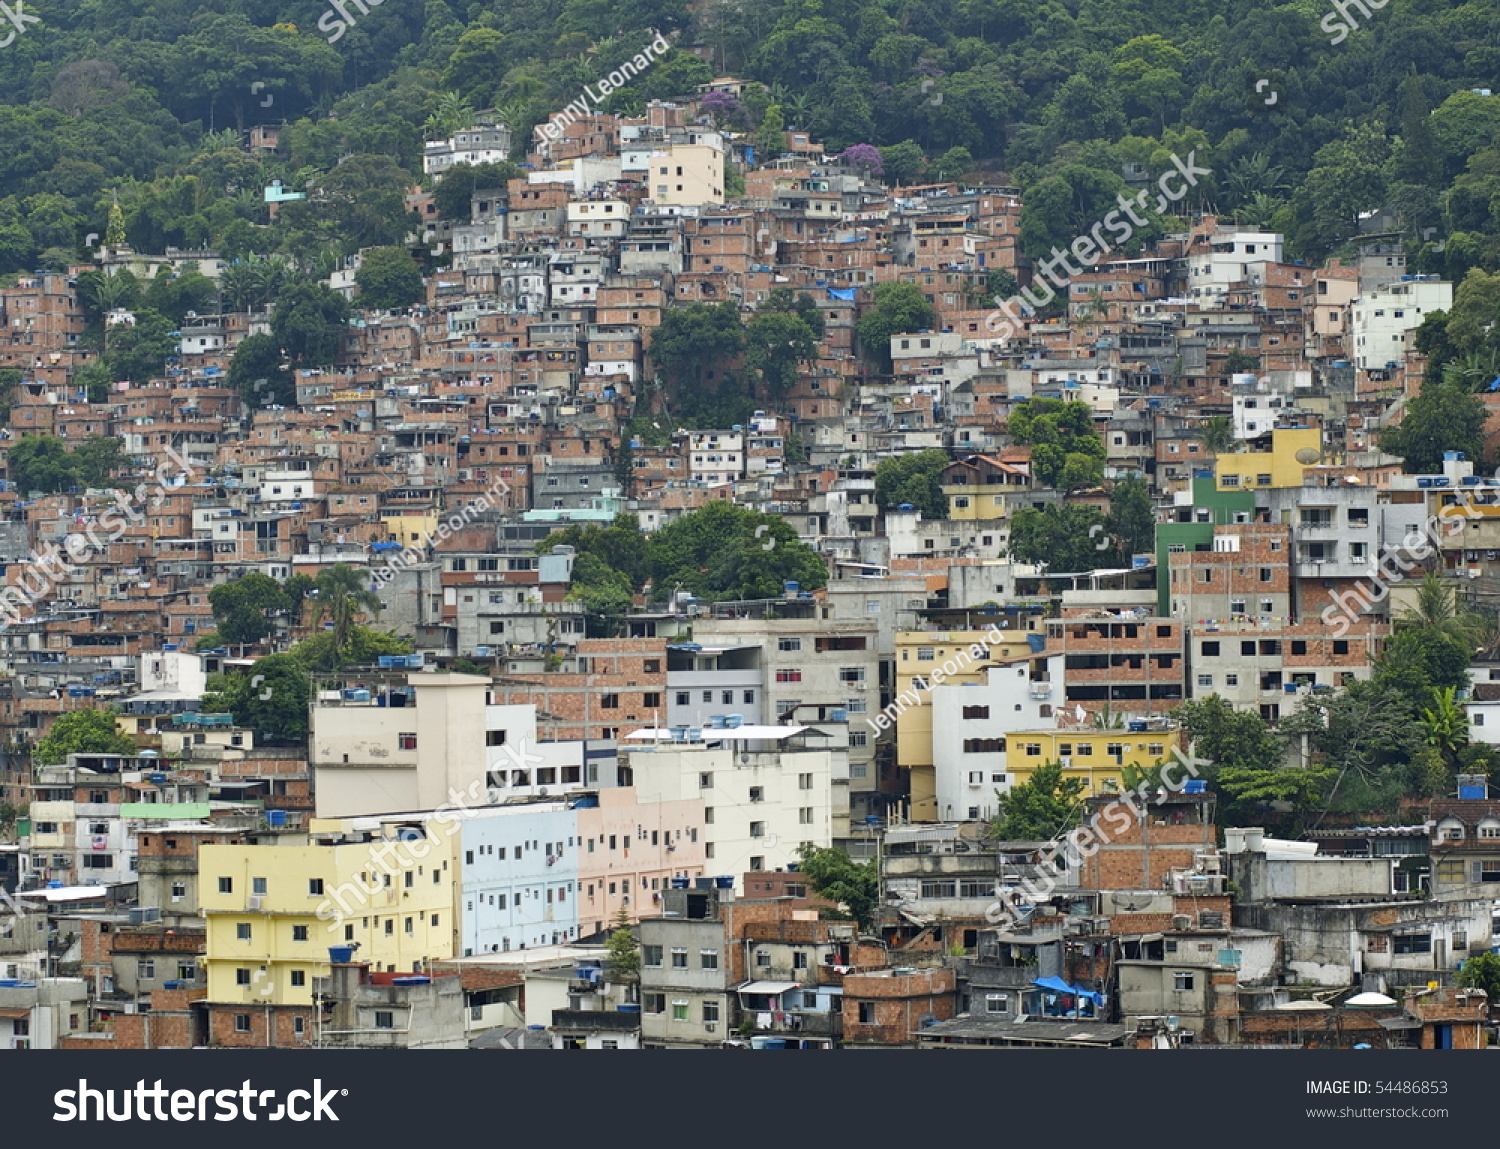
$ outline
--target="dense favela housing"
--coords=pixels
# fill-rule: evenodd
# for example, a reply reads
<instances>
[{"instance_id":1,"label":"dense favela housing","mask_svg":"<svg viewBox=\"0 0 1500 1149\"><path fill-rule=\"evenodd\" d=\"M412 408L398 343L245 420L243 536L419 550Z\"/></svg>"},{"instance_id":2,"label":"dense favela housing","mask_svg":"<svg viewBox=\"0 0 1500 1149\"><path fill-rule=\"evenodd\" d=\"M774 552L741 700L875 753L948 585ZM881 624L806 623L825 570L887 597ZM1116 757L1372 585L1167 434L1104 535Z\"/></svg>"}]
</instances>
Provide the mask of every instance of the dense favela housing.
<instances>
[{"instance_id":1,"label":"dense favela housing","mask_svg":"<svg viewBox=\"0 0 1500 1149\"><path fill-rule=\"evenodd\" d=\"M1491 1043L1492 930L1500 883L1500 483L1485 466L1500 438L1500 390L1452 351L1467 296L1491 288L1417 272L1391 219L1369 216L1344 255L1319 263L1284 258L1285 235L1169 198L1201 176L1201 155L1126 174L1120 217L1039 259L1023 255L1021 188L960 169L903 186L857 148L835 154L807 131L737 125L745 81L724 75L635 116L598 111L594 91L523 140L492 110L425 142L423 180L403 188L404 235L309 271L276 258L130 244L118 202L90 259L0 287L3 487L0 491L0 1048L821 1049L1323 1047L1478 1049ZM335 170L306 185L265 184L261 229L303 219L338 193ZM269 123L229 145L248 160L287 147Z\"/></svg>"}]
</instances>

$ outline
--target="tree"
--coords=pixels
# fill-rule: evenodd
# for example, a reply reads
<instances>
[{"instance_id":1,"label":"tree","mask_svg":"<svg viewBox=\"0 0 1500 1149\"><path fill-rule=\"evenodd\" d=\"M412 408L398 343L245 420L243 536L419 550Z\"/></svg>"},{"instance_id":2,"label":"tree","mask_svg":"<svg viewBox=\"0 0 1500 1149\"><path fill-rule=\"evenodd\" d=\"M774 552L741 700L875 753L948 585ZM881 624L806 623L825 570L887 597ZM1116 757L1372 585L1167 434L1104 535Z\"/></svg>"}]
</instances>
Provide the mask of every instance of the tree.
<instances>
[{"instance_id":1,"label":"tree","mask_svg":"<svg viewBox=\"0 0 1500 1149\"><path fill-rule=\"evenodd\" d=\"M472 213L472 197L475 191L486 189L506 189L512 179L522 178L524 172L516 165L507 161L474 165L463 163L454 164L444 172L433 192L439 216L443 219L468 222Z\"/></svg>"},{"instance_id":2,"label":"tree","mask_svg":"<svg viewBox=\"0 0 1500 1149\"><path fill-rule=\"evenodd\" d=\"M1199 430L1197 437L1202 443L1207 454L1215 457L1236 450L1240 444L1235 437L1233 423L1229 416L1217 415L1208 418Z\"/></svg>"},{"instance_id":3,"label":"tree","mask_svg":"<svg viewBox=\"0 0 1500 1149\"><path fill-rule=\"evenodd\" d=\"M413 652L413 643L392 634L355 624L349 631L343 647L336 647L333 631L325 631L295 644L287 653L299 666L308 670L331 671L346 665L362 665L375 663L380 656L409 654Z\"/></svg>"},{"instance_id":4,"label":"tree","mask_svg":"<svg viewBox=\"0 0 1500 1149\"><path fill-rule=\"evenodd\" d=\"M790 312L772 312L755 316L745 328L746 366L759 374L762 398L773 403L785 397L796 384L800 365L815 360L818 353L818 343L814 332L802 318Z\"/></svg>"},{"instance_id":5,"label":"tree","mask_svg":"<svg viewBox=\"0 0 1500 1149\"><path fill-rule=\"evenodd\" d=\"M273 745L297 745L305 742L308 735L308 708L311 691L310 679L297 659L288 654L277 654L258 659L248 670L212 676L202 702L205 712L231 714L237 724L253 730L258 742Z\"/></svg>"},{"instance_id":6,"label":"tree","mask_svg":"<svg viewBox=\"0 0 1500 1149\"><path fill-rule=\"evenodd\" d=\"M876 466L875 479L876 504L883 510L892 510L904 504L910 504L929 520L947 519L949 512L947 500L942 490L941 472L953 462L947 452L936 448L879 460Z\"/></svg>"},{"instance_id":7,"label":"tree","mask_svg":"<svg viewBox=\"0 0 1500 1149\"><path fill-rule=\"evenodd\" d=\"M619 622L628 612L633 602L632 587L626 575L610 566L594 553L583 553L575 556L568 600L582 602L585 609L586 638L615 638Z\"/></svg>"},{"instance_id":8,"label":"tree","mask_svg":"<svg viewBox=\"0 0 1500 1149\"><path fill-rule=\"evenodd\" d=\"M23 493L37 492L50 493L62 492L77 484L77 476L74 463L61 439L50 435L24 435L11 447L6 460L10 478L17 490Z\"/></svg>"},{"instance_id":9,"label":"tree","mask_svg":"<svg viewBox=\"0 0 1500 1149\"><path fill-rule=\"evenodd\" d=\"M361 307L371 309L405 309L424 298L425 290L422 274L407 250L401 247L379 247L365 252L355 276L359 291L358 302Z\"/></svg>"},{"instance_id":10,"label":"tree","mask_svg":"<svg viewBox=\"0 0 1500 1149\"><path fill-rule=\"evenodd\" d=\"M997 793L998 815L990 824L989 835L1001 841L1046 841L1079 824L1087 782L1082 778L1064 778L1061 762L1051 761L1036 768L1026 782L1016 784L1006 793Z\"/></svg>"},{"instance_id":11,"label":"tree","mask_svg":"<svg viewBox=\"0 0 1500 1149\"><path fill-rule=\"evenodd\" d=\"M323 367L333 364L338 357L350 310L345 298L324 285L304 282L291 285L278 296L272 320L272 335L296 366Z\"/></svg>"},{"instance_id":12,"label":"tree","mask_svg":"<svg viewBox=\"0 0 1500 1149\"><path fill-rule=\"evenodd\" d=\"M1040 510L1032 507L1019 507L1012 513L1009 540L1009 554L1016 561L1045 567L1051 573L1074 573L1118 565L1121 557L1111 544L1105 516L1093 505L1074 503L1050 503Z\"/></svg>"},{"instance_id":13,"label":"tree","mask_svg":"<svg viewBox=\"0 0 1500 1149\"><path fill-rule=\"evenodd\" d=\"M1500 1004L1500 956L1493 953L1482 953L1465 959L1458 973L1456 981L1460 987L1481 989L1485 992L1493 1010L1495 1004Z\"/></svg>"},{"instance_id":14,"label":"tree","mask_svg":"<svg viewBox=\"0 0 1500 1149\"><path fill-rule=\"evenodd\" d=\"M1031 447L1031 471L1033 479L1041 484L1073 491L1102 485L1105 450L1102 438L1094 428L1092 409L1084 401L1037 398L1019 402L1010 415L1008 426L1012 439L1018 444Z\"/></svg>"},{"instance_id":15,"label":"tree","mask_svg":"<svg viewBox=\"0 0 1500 1149\"><path fill-rule=\"evenodd\" d=\"M1141 475L1128 475L1115 482L1110 494L1110 508L1107 520L1108 532L1117 540L1122 558L1155 551L1155 514L1148 483Z\"/></svg>"},{"instance_id":16,"label":"tree","mask_svg":"<svg viewBox=\"0 0 1500 1149\"><path fill-rule=\"evenodd\" d=\"M921 176L926 164L926 158L920 146L914 140L908 139L897 144L879 148L885 175L887 182L895 186L914 184Z\"/></svg>"},{"instance_id":17,"label":"tree","mask_svg":"<svg viewBox=\"0 0 1500 1149\"><path fill-rule=\"evenodd\" d=\"M1382 429L1379 438L1380 449L1402 458L1406 473L1427 474L1441 471L1444 452L1461 451L1471 460L1480 460L1483 452L1483 428L1487 415L1483 400L1445 373L1444 379L1423 382L1418 395L1409 405L1400 424Z\"/></svg>"},{"instance_id":18,"label":"tree","mask_svg":"<svg viewBox=\"0 0 1500 1149\"><path fill-rule=\"evenodd\" d=\"M1470 741L1467 711L1457 700L1455 687L1445 687L1437 692L1437 696L1431 706L1423 708L1421 712L1421 725L1425 741L1439 756L1449 772L1456 773L1461 763L1461 753Z\"/></svg>"},{"instance_id":19,"label":"tree","mask_svg":"<svg viewBox=\"0 0 1500 1149\"><path fill-rule=\"evenodd\" d=\"M263 332L245 336L236 348L231 358L227 377L229 386L235 389L248 407L261 408L272 406L296 407L296 386L294 377L285 365L284 356L276 338Z\"/></svg>"},{"instance_id":20,"label":"tree","mask_svg":"<svg viewBox=\"0 0 1500 1149\"><path fill-rule=\"evenodd\" d=\"M667 310L660 325L651 332L650 360L666 375L669 395L681 396L719 389L709 386L709 381L722 379L731 361L743 350L745 333L737 307L732 303L713 304L695 303Z\"/></svg>"},{"instance_id":21,"label":"tree","mask_svg":"<svg viewBox=\"0 0 1500 1149\"><path fill-rule=\"evenodd\" d=\"M785 151L785 121L781 105L774 104L767 108L753 137L756 156L760 163L764 164L779 157Z\"/></svg>"},{"instance_id":22,"label":"tree","mask_svg":"<svg viewBox=\"0 0 1500 1149\"><path fill-rule=\"evenodd\" d=\"M840 849L815 847L810 843L804 843L798 847L799 871L806 876L815 893L835 903L841 908L837 911L824 911L826 916L855 920L862 931L870 929L881 900L880 877L877 862L873 859L861 863L856 862Z\"/></svg>"},{"instance_id":23,"label":"tree","mask_svg":"<svg viewBox=\"0 0 1500 1149\"><path fill-rule=\"evenodd\" d=\"M725 501L715 501L651 533L648 543L655 598L662 601L679 585L701 599L716 601L771 599L782 595L785 581L795 581L806 591L822 587L828 578L824 560L801 539L783 518L763 515Z\"/></svg>"},{"instance_id":24,"label":"tree","mask_svg":"<svg viewBox=\"0 0 1500 1149\"><path fill-rule=\"evenodd\" d=\"M32 753L32 760L35 765L64 765L69 754L99 754L132 755L137 753L137 746L118 729L114 709L89 709L72 710L59 716L45 735L37 741Z\"/></svg>"},{"instance_id":25,"label":"tree","mask_svg":"<svg viewBox=\"0 0 1500 1149\"><path fill-rule=\"evenodd\" d=\"M975 165L974 157L967 147L957 146L947 150L933 163L933 173L940 180L952 180L973 170Z\"/></svg>"},{"instance_id":26,"label":"tree","mask_svg":"<svg viewBox=\"0 0 1500 1149\"><path fill-rule=\"evenodd\" d=\"M315 626L326 619L332 622L332 643L335 656L343 665L348 649L351 630L360 616L366 614L377 619L381 608L379 595L369 588L367 572L344 563L336 563L319 573L316 579L316 594L313 616Z\"/></svg>"},{"instance_id":27,"label":"tree","mask_svg":"<svg viewBox=\"0 0 1500 1149\"><path fill-rule=\"evenodd\" d=\"M221 643L229 645L248 645L257 643L272 632L274 626L267 612L290 609L290 605L282 585L268 575L251 573L215 587L208 594Z\"/></svg>"},{"instance_id":28,"label":"tree","mask_svg":"<svg viewBox=\"0 0 1500 1149\"><path fill-rule=\"evenodd\" d=\"M878 178L884 174L884 162L879 150L869 144L858 144L848 149L838 157L841 162L868 177Z\"/></svg>"},{"instance_id":29,"label":"tree","mask_svg":"<svg viewBox=\"0 0 1500 1149\"><path fill-rule=\"evenodd\" d=\"M619 909L615 922L615 926L606 943L605 971L609 981L618 984L634 983L639 977L641 966L640 951L630 925L628 913L623 906Z\"/></svg>"},{"instance_id":30,"label":"tree","mask_svg":"<svg viewBox=\"0 0 1500 1149\"><path fill-rule=\"evenodd\" d=\"M873 291L871 304L857 322L856 331L866 358L886 372L891 371L890 338L895 335L931 329L936 313L916 284L905 282L879 283Z\"/></svg>"}]
</instances>

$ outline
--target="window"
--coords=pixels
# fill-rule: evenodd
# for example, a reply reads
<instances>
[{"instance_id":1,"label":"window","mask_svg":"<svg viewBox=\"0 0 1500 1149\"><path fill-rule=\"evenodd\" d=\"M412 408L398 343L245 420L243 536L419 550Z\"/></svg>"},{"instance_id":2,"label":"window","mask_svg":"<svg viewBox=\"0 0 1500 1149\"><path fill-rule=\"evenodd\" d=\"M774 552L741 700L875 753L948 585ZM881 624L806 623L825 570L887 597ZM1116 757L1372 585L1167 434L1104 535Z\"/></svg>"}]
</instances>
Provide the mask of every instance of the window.
<instances>
[{"instance_id":1,"label":"window","mask_svg":"<svg viewBox=\"0 0 1500 1149\"><path fill-rule=\"evenodd\" d=\"M374 1017L374 1027L378 1029L394 1029L394 1016L393 1011L384 1011L376 1010Z\"/></svg>"},{"instance_id":2,"label":"window","mask_svg":"<svg viewBox=\"0 0 1500 1149\"><path fill-rule=\"evenodd\" d=\"M922 898L951 898L956 896L956 883L951 880L934 880L930 881L922 881L920 886Z\"/></svg>"},{"instance_id":3,"label":"window","mask_svg":"<svg viewBox=\"0 0 1500 1149\"><path fill-rule=\"evenodd\" d=\"M931 647L918 647L917 657L919 661L935 661L935 649Z\"/></svg>"},{"instance_id":4,"label":"window","mask_svg":"<svg viewBox=\"0 0 1500 1149\"><path fill-rule=\"evenodd\" d=\"M1004 994L985 994L985 1012L989 1014L1008 1014L1010 1011L1009 996Z\"/></svg>"},{"instance_id":5,"label":"window","mask_svg":"<svg viewBox=\"0 0 1500 1149\"><path fill-rule=\"evenodd\" d=\"M873 1024L875 1021L875 1003L862 1001L858 1003L858 1019L860 1024Z\"/></svg>"},{"instance_id":6,"label":"window","mask_svg":"<svg viewBox=\"0 0 1500 1149\"><path fill-rule=\"evenodd\" d=\"M608 709L616 709L619 705L619 697L617 693L608 693L601 695L600 702L601 708Z\"/></svg>"},{"instance_id":7,"label":"window","mask_svg":"<svg viewBox=\"0 0 1500 1149\"><path fill-rule=\"evenodd\" d=\"M234 1014L234 1031L240 1033L250 1033L250 1016L247 1014Z\"/></svg>"},{"instance_id":8,"label":"window","mask_svg":"<svg viewBox=\"0 0 1500 1149\"><path fill-rule=\"evenodd\" d=\"M803 807L799 809L799 824L810 825L814 823L814 809L811 807Z\"/></svg>"},{"instance_id":9,"label":"window","mask_svg":"<svg viewBox=\"0 0 1500 1149\"><path fill-rule=\"evenodd\" d=\"M866 681L866 672L864 668L860 667L847 667L839 669L839 681L849 683L857 683Z\"/></svg>"},{"instance_id":10,"label":"window","mask_svg":"<svg viewBox=\"0 0 1500 1149\"><path fill-rule=\"evenodd\" d=\"M988 706L966 706L962 708L962 718L965 720L977 720L988 719L990 715Z\"/></svg>"},{"instance_id":11,"label":"window","mask_svg":"<svg viewBox=\"0 0 1500 1149\"><path fill-rule=\"evenodd\" d=\"M666 1004L665 994L660 993L643 993L642 998L642 1010L646 1013L659 1014L665 1012Z\"/></svg>"},{"instance_id":12,"label":"window","mask_svg":"<svg viewBox=\"0 0 1500 1149\"><path fill-rule=\"evenodd\" d=\"M1430 933L1408 933L1396 935L1394 939L1393 952L1397 954L1430 954L1432 949L1432 939Z\"/></svg>"},{"instance_id":13,"label":"window","mask_svg":"<svg viewBox=\"0 0 1500 1149\"><path fill-rule=\"evenodd\" d=\"M762 821L752 821L749 825L749 836L753 838L765 837L765 823Z\"/></svg>"},{"instance_id":14,"label":"window","mask_svg":"<svg viewBox=\"0 0 1500 1149\"><path fill-rule=\"evenodd\" d=\"M218 880L218 892L221 894L231 894L233 891L233 880L229 877L220 877Z\"/></svg>"},{"instance_id":15,"label":"window","mask_svg":"<svg viewBox=\"0 0 1500 1149\"><path fill-rule=\"evenodd\" d=\"M802 675L800 669L778 669L775 674L775 680L779 683L798 683L802 681Z\"/></svg>"},{"instance_id":16,"label":"window","mask_svg":"<svg viewBox=\"0 0 1500 1149\"><path fill-rule=\"evenodd\" d=\"M792 954L792 965L794 969L808 969L808 953L799 951Z\"/></svg>"},{"instance_id":17,"label":"window","mask_svg":"<svg viewBox=\"0 0 1500 1149\"><path fill-rule=\"evenodd\" d=\"M688 1011L689 1009L689 1001L681 999L675 999L672 1003L672 1021L689 1021Z\"/></svg>"},{"instance_id":18,"label":"window","mask_svg":"<svg viewBox=\"0 0 1500 1149\"><path fill-rule=\"evenodd\" d=\"M499 746L506 744L507 734L506 730L494 730L486 732L486 746Z\"/></svg>"},{"instance_id":19,"label":"window","mask_svg":"<svg viewBox=\"0 0 1500 1149\"><path fill-rule=\"evenodd\" d=\"M769 951L765 950L757 950L754 956L756 968L769 968L771 965L771 955Z\"/></svg>"},{"instance_id":20,"label":"window","mask_svg":"<svg viewBox=\"0 0 1500 1149\"><path fill-rule=\"evenodd\" d=\"M185 899L187 891L186 881L174 881L171 885L171 901L176 902L181 901Z\"/></svg>"},{"instance_id":21,"label":"window","mask_svg":"<svg viewBox=\"0 0 1500 1149\"><path fill-rule=\"evenodd\" d=\"M138 964L137 975L139 979L145 981L154 980L155 976L154 963L151 959L139 959Z\"/></svg>"},{"instance_id":22,"label":"window","mask_svg":"<svg viewBox=\"0 0 1500 1149\"><path fill-rule=\"evenodd\" d=\"M290 985L295 988L301 988L305 986L306 982L306 975L304 970L294 970L290 972Z\"/></svg>"},{"instance_id":23,"label":"window","mask_svg":"<svg viewBox=\"0 0 1500 1149\"><path fill-rule=\"evenodd\" d=\"M690 692L684 691L678 691L676 694L676 705L681 706L686 706L690 705Z\"/></svg>"},{"instance_id":24,"label":"window","mask_svg":"<svg viewBox=\"0 0 1500 1149\"><path fill-rule=\"evenodd\" d=\"M309 927L305 925L294 925L292 928L292 940L295 942L305 942L309 940Z\"/></svg>"},{"instance_id":25,"label":"window","mask_svg":"<svg viewBox=\"0 0 1500 1149\"><path fill-rule=\"evenodd\" d=\"M688 967L688 954L686 948L682 948L674 947L671 952L672 963L672 968L685 969Z\"/></svg>"},{"instance_id":26,"label":"window","mask_svg":"<svg viewBox=\"0 0 1500 1149\"><path fill-rule=\"evenodd\" d=\"M646 945L642 947L643 965L649 967L662 967L663 947L659 945Z\"/></svg>"},{"instance_id":27,"label":"window","mask_svg":"<svg viewBox=\"0 0 1500 1149\"><path fill-rule=\"evenodd\" d=\"M1193 991L1195 984L1195 973L1188 971L1174 971L1173 978L1174 983L1173 988L1177 991Z\"/></svg>"},{"instance_id":28,"label":"window","mask_svg":"<svg viewBox=\"0 0 1500 1149\"><path fill-rule=\"evenodd\" d=\"M237 940L247 941L251 940L251 924L243 922L236 925L236 934Z\"/></svg>"},{"instance_id":29,"label":"window","mask_svg":"<svg viewBox=\"0 0 1500 1149\"><path fill-rule=\"evenodd\" d=\"M249 986L251 983L251 972L249 968L240 967L235 970L235 984L238 986Z\"/></svg>"},{"instance_id":30,"label":"window","mask_svg":"<svg viewBox=\"0 0 1500 1149\"><path fill-rule=\"evenodd\" d=\"M799 652L802 648L802 640L797 637L783 637L778 640L778 650L785 652Z\"/></svg>"},{"instance_id":31,"label":"window","mask_svg":"<svg viewBox=\"0 0 1500 1149\"><path fill-rule=\"evenodd\" d=\"M702 1019L704 1023L717 1023L720 1019L720 1005L719 1001L707 1000L702 1003Z\"/></svg>"},{"instance_id":32,"label":"window","mask_svg":"<svg viewBox=\"0 0 1500 1149\"><path fill-rule=\"evenodd\" d=\"M324 892L324 880L320 878L315 878L308 881L309 892L309 896L322 896Z\"/></svg>"},{"instance_id":33,"label":"window","mask_svg":"<svg viewBox=\"0 0 1500 1149\"><path fill-rule=\"evenodd\" d=\"M405 751L417 750L417 735L413 732L408 732L404 733L398 733L398 749Z\"/></svg>"},{"instance_id":34,"label":"window","mask_svg":"<svg viewBox=\"0 0 1500 1149\"><path fill-rule=\"evenodd\" d=\"M993 896L995 890L995 883L977 880L968 880L959 882L959 896L966 898L980 898Z\"/></svg>"},{"instance_id":35,"label":"window","mask_svg":"<svg viewBox=\"0 0 1500 1149\"><path fill-rule=\"evenodd\" d=\"M1216 657L1220 655L1220 643L1216 641L1201 643L1201 652L1204 657Z\"/></svg>"},{"instance_id":36,"label":"window","mask_svg":"<svg viewBox=\"0 0 1500 1149\"><path fill-rule=\"evenodd\" d=\"M757 786L749 787L748 798L751 803L759 803L764 800L763 787Z\"/></svg>"}]
</instances>

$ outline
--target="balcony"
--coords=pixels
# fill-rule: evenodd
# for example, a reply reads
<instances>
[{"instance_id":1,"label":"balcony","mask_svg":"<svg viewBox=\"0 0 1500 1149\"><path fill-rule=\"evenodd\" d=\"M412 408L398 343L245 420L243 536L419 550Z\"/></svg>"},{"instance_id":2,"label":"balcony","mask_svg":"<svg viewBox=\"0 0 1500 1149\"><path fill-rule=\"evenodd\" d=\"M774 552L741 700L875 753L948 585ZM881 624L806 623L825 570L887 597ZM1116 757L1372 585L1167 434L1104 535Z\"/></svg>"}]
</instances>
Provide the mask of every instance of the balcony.
<instances>
[{"instance_id":1,"label":"balcony","mask_svg":"<svg viewBox=\"0 0 1500 1149\"><path fill-rule=\"evenodd\" d=\"M577 1010L559 1009L552 1012L551 1029L581 1030L632 1031L640 1029L642 1014L638 1011Z\"/></svg>"}]
</instances>

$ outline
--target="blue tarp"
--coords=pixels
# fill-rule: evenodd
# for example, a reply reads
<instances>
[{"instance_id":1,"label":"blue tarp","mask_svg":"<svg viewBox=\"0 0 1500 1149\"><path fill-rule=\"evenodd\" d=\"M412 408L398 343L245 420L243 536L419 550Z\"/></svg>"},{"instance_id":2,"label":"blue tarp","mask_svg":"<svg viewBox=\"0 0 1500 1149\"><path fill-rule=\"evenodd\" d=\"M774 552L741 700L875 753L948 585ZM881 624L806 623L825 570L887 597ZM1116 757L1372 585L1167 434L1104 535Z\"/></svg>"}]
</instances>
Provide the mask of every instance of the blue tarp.
<instances>
[{"instance_id":1,"label":"blue tarp","mask_svg":"<svg viewBox=\"0 0 1500 1149\"><path fill-rule=\"evenodd\" d=\"M855 301L857 289L843 289L827 288L828 294L832 298L848 301Z\"/></svg>"},{"instance_id":2,"label":"blue tarp","mask_svg":"<svg viewBox=\"0 0 1500 1149\"><path fill-rule=\"evenodd\" d=\"M1102 1007L1104 1003L1103 995L1068 983L1056 975L1047 978L1035 979L1032 984L1037 986L1057 992L1070 994L1091 1001L1095 1006Z\"/></svg>"}]
</instances>

